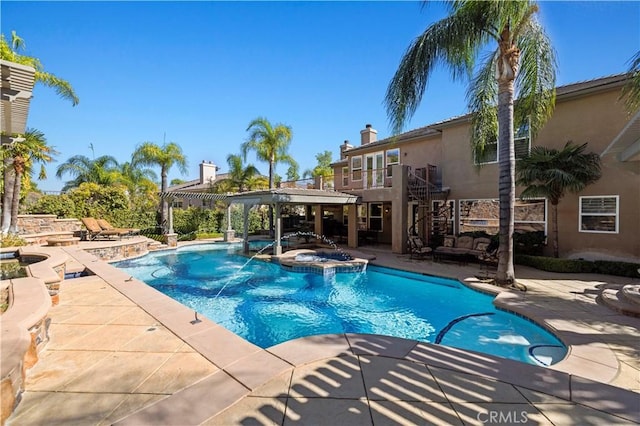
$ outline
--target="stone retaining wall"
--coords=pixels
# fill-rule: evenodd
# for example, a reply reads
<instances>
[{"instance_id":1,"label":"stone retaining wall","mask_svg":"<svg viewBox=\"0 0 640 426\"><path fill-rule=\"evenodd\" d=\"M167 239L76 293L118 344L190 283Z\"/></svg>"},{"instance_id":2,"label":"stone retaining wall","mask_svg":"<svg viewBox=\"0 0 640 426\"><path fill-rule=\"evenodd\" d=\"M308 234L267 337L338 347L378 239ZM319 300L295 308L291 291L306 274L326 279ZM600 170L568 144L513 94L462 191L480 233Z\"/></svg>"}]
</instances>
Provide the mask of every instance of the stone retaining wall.
<instances>
[{"instance_id":1,"label":"stone retaining wall","mask_svg":"<svg viewBox=\"0 0 640 426\"><path fill-rule=\"evenodd\" d=\"M51 233L62 232L73 232L71 233L79 232L82 228L82 224L80 220L74 218L68 219L58 219L56 215L18 215L17 221L18 231L20 235Z\"/></svg>"},{"instance_id":2,"label":"stone retaining wall","mask_svg":"<svg viewBox=\"0 0 640 426\"><path fill-rule=\"evenodd\" d=\"M108 246L93 248L84 248L83 250L94 255L100 259L107 262L112 261L121 260L129 258L136 257L146 254L148 251L149 240L145 238L141 238L136 241L132 241L128 239L123 241L122 243L115 244Z\"/></svg>"}]
</instances>

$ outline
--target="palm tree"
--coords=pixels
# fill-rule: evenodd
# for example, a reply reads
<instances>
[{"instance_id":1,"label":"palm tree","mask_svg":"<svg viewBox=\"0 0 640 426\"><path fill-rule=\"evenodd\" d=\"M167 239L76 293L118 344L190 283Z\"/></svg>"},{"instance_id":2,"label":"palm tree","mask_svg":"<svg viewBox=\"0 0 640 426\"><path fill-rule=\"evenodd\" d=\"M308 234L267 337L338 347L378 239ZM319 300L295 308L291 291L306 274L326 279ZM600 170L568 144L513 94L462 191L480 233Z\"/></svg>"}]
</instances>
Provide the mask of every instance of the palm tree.
<instances>
[{"instance_id":1,"label":"palm tree","mask_svg":"<svg viewBox=\"0 0 640 426\"><path fill-rule=\"evenodd\" d=\"M66 174L73 176L73 180L66 182L62 189L64 191L80 186L83 183L95 183L101 185L111 185L117 182L120 175L118 169L119 165L116 159L109 155L101 156L92 160L83 155L76 155L71 157L66 161L58 166L56 173L56 177L60 178Z\"/></svg>"},{"instance_id":2,"label":"palm tree","mask_svg":"<svg viewBox=\"0 0 640 426\"><path fill-rule=\"evenodd\" d=\"M34 162L45 163L53 161L53 155L58 153L48 144L44 135L41 131L34 129L27 129L22 140L6 146L3 150L3 156L10 156L12 159L13 177L12 182L5 181L5 185L14 185L11 189L12 198L7 205L10 206L7 210L10 214L8 233L14 233L18 232L17 225L17 217L19 210L20 198L23 179L30 177ZM46 179L46 171L43 164L38 177L40 179Z\"/></svg>"},{"instance_id":3,"label":"palm tree","mask_svg":"<svg viewBox=\"0 0 640 426\"><path fill-rule=\"evenodd\" d=\"M292 137L292 131L291 127L280 123L274 126L265 117L259 117L251 121L247 129L250 133L248 140L241 145L241 151L245 159L249 150L255 150L257 158L261 161L269 162L269 189L274 189L275 168L278 163L283 163L291 165L296 164L295 160L288 154L288 149L290 145ZM272 205L269 208L269 224L270 230L273 230L273 222Z\"/></svg>"},{"instance_id":4,"label":"palm tree","mask_svg":"<svg viewBox=\"0 0 640 426\"><path fill-rule=\"evenodd\" d=\"M229 166L228 178L219 180L216 184L216 188L218 191L229 192L233 191L242 192L250 189L251 180L260 175L259 170L251 164L244 166L242 157L241 155L229 154L227 157L227 162Z\"/></svg>"},{"instance_id":5,"label":"palm tree","mask_svg":"<svg viewBox=\"0 0 640 426\"><path fill-rule=\"evenodd\" d=\"M622 97L624 98L627 109L631 114L640 108L640 50L630 59L629 71L628 69L629 79L623 88Z\"/></svg>"},{"instance_id":6,"label":"palm tree","mask_svg":"<svg viewBox=\"0 0 640 426\"><path fill-rule=\"evenodd\" d=\"M576 193L582 190L588 185L598 180L601 176L600 156L595 153L584 153L587 143L577 146L568 141L562 150L551 149L541 146L533 147L530 154L519 161L517 167L517 184L526 187L521 194L521 198L545 196L551 205L552 240L554 257L559 257L558 242L557 208L560 201L568 191Z\"/></svg>"},{"instance_id":7,"label":"palm tree","mask_svg":"<svg viewBox=\"0 0 640 426\"><path fill-rule=\"evenodd\" d=\"M0 58L12 62L28 66L33 67L35 71L34 75L35 83L40 83L53 88L62 97L71 101L74 106L78 104L79 100L72 87L68 82L50 73L45 71L39 59L32 57L20 54L19 51L24 49L25 45L24 40L17 35L15 31L12 31L10 42L5 38L4 34L0 34ZM4 185L2 193L2 201L3 211L1 229L4 236L10 228L12 206L12 202L16 197L13 192L16 180L12 156L3 156L3 177ZM23 137L22 135L15 135L19 139ZM2 149L8 149L4 143Z\"/></svg>"},{"instance_id":8,"label":"palm tree","mask_svg":"<svg viewBox=\"0 0 640 426\"><path fill-rule=\"evenodd\" d=\"M161 173L161 192L166 192L168 187L167 182L169 170L174 166L177 166L182 174L187 174L187 160L180 146L174 142L166 143L160 146L152 142L145 142L138 146L133 154L131 163L133 167L144 166L159 166ZM165 198L161 198L160 223L164 231L166 231L168 216L168 204Z\"/></svg>"},{"instance_id":9,"label":"palm tree","mask_svg":"<svg viewBox=\"0 0 640 426\"><path fill-rule=\"evenodd\" d=\"M250 133L248 140L241 145L242 154L245 159L249 150L254 150L258 159L269 163L269 188L273 190L274 186L275 167L279 163L284 163L292 165L297 163L287 152L291 142L292 136L292 128L283 124L278 124L274 127L266 118L260 117L253 120L249 125L247 129Z\"/></svg>"},{"instance_id":10,"label":"palm tree","mask_svg":"<svg viewBox=\"0 0 640 426\"><path fill-rule=\"evenodd\" d=\"M118 166L118 170L119 176L116 178L118 182L126 187L130 195L141 194L149 194L157 192L157 176L155 172L149 168L135 167L129 162L124 162Z\"/></svg>"},{"instance_id":11,"label":"palm tree","mask_svg":"<svg viewBox=\"0 0 640 426\"><path fill-rule=\"evenodd\" d=\"M387 89L385 104L394 132L398 133L415 112L422 99L428 79L435 68L440 65L448 66L455 80L469 77L476 68L476 74L471 78L467 96L470 111L473 115L471 140L474 153L480 158L487 144L494 143L498 137L499 154L500 246L496 281L500 284L514 283L513 249L515 182L514 121L519 128L527 119L534 135L551 115L555 101L555 55L548 38L535 18L539 6L533 1L481 1L461 0L449 2L450 15L433 24L414 40L405 53L398 68ZM498 46L493 52L483 57L483 61L477 69L474 63L482 50L491 40ZM514 111L514 95L517 91L519 98Z\"/></svg>"}]
</instances>

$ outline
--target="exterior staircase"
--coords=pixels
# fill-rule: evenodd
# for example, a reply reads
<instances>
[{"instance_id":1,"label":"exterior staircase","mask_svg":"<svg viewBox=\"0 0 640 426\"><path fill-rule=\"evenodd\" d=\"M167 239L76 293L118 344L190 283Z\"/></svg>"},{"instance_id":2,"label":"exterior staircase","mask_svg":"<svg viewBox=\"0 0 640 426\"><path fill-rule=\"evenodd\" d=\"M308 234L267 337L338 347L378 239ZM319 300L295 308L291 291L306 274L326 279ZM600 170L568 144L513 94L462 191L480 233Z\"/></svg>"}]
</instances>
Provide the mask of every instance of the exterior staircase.
<instances>
[{"instance_id":1,"label":"exterior staircase","mask_svg":"<svg viewBox=\"0 0 640 426\"><path fill-rule=\"evenodd\" d=\"M602 287L598 295L598 301L608 307L625 315L636 317L640 317L640 284L635 284L617 285L612 284Z\"/></svg>"},{"instance_id":2,"label":"exterior staircase","mask_svg":"<svg viewBox=\"0 0 640 426\"><path fill-rule=\"evenodd\" d=\"M443 212L446 208L442 209L443 211L435 210L433 201L440 200L443 207L447 205L449 190L443 189L441 184L438 180L437 167L433 165L428 165L427 167L421 168L410 169L408 177L408 189L409 201L417 201L420 219L413 224L408 230L409 235L420 234L429 235L433 229L433 222L439 218L445 218ZM417 227L422 228L422 232L417 232Z\"/></svg>"}]
</instances>

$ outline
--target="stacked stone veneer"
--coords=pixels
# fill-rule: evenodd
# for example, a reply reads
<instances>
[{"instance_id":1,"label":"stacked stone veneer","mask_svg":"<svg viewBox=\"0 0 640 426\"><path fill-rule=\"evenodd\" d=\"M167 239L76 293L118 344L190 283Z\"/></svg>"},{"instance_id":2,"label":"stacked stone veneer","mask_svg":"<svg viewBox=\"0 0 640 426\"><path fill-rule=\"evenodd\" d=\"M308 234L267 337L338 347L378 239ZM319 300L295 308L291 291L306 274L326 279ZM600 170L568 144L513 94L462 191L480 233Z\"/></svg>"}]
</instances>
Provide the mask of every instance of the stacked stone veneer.
<instances>
[{"instance_id":1,"label":"stacked stone veneer","mask_svg":"<svg viewBox=\"0 0 640 426\"><path fill-rule=\"evenodd\" d=\"M72 237L75 235L79 235L82 228L82 224L80 220L72 218L70 219L58 219L56 215L18 215L17 223L19 235L31 244L45 244L50 237Z\"/></svg>"},{"instance_id":2,"label":"stacked stone veneer","mask_svg":"<svg viewBox=\"0 0 640 426\"><path fill-rule=\"evenodd\" d=\"M111 245L97 248L85 248L84 251L92 254L104 261L115 261L143 255L148 252L149 240L145 238L137 238L136 240L126 239L121 242L111 242Z\"/></svg>"}]
</instances>

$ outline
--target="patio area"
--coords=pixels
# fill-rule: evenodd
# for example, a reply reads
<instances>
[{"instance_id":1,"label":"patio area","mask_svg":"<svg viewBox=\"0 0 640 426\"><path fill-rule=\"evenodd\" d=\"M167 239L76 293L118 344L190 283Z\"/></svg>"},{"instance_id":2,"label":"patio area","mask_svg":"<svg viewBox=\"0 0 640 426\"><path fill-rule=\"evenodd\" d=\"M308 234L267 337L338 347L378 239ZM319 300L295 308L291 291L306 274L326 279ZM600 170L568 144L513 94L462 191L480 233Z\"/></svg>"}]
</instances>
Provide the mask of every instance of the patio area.
<instances>
[{"instance_id":1,"label":"patio area","mask_svg":"<svg viewBox=\"0 0 640 426\"><path fill-rule=\"evenodd\" d=\"M549 369L443 346L381 336L348 334L315 336L288 342L263 350L204 318L197 320L190 310L83 250L82 244L63 248L78 268L84 265L97 275L65 280L60 286L60 303L51 309L50 341L39 355L39 362L28 371L22 400L7 425L55 424L208 425L253 424L482 424L486 423L560 425L640 424L640 319L624 316L596 303L597 285L632 283L634 279L596 275L554 274L518 266L516 273L528 292L503 292L497 301L552 328L570 347L569 357ZM485 272L476 265L459 265L412 259L377 247L361 251L376 257L371 264L461 279L472 285L485 286L474 277Z\"/></svg>"}]
</instances>

